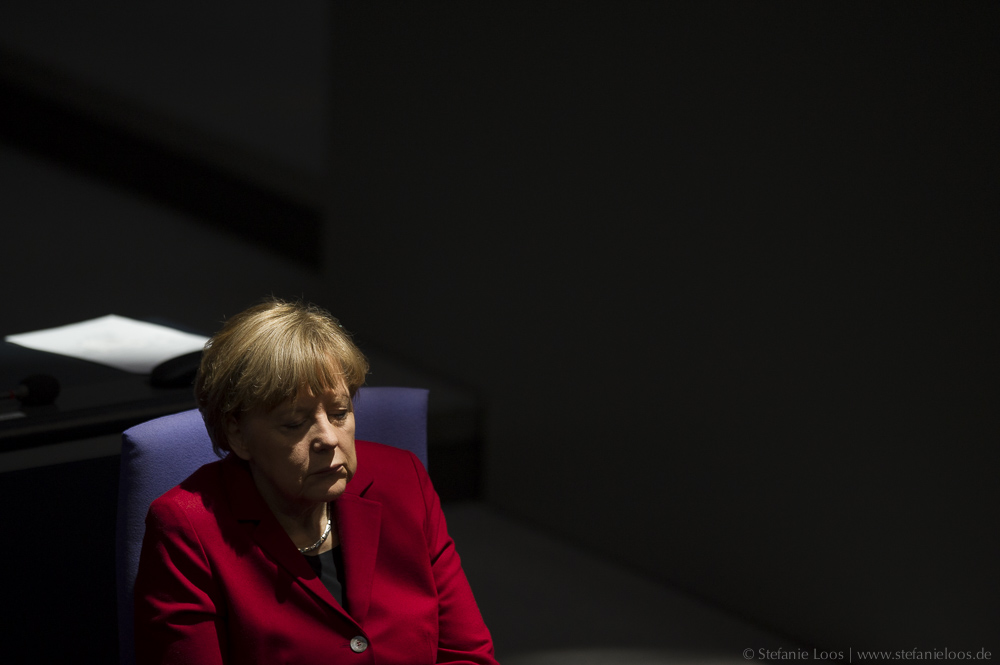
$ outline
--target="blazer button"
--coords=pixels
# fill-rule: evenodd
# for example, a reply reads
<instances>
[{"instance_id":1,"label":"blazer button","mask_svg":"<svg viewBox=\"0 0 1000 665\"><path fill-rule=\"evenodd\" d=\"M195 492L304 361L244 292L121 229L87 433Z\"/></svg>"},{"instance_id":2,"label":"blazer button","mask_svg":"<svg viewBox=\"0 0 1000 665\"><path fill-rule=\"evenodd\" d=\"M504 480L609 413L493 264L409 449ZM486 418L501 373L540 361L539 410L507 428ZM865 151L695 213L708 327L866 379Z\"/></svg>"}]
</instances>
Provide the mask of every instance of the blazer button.
<instances>
[{"instance_id":1,"label":"blazer button","mask_svg":"<svg viewBox=\"0 0 1000 665\"><path fill-rule=\"evenodd\" d=\"M350 646L352 650L356 653L362 653L368 648L369 644L366 638L362 636L354 636L350 641Z\"/></svg>"}]
</instances>

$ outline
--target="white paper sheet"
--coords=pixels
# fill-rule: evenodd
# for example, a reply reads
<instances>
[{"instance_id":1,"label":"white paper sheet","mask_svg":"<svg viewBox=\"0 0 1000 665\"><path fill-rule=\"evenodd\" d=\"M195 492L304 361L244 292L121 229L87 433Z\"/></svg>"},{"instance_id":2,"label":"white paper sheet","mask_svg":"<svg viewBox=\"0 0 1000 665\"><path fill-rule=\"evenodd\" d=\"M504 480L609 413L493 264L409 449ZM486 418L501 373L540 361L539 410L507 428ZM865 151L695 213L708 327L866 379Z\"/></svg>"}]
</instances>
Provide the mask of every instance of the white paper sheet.
<instances>
[{"instance_id":1,"label":"white paper sheet","mask_svg":"<svg viewBox=\"0 0 1000 665\"><path fill-rule=\"evenodd\" d=\"M103 364L133 373L148 373L158 364L168 359L202 349L208 337L187 333L163 326L115 315L109 315L99 318L49 329L5 336L5 341L29 348L83 359Z\"/></svg>"}]
</instances>

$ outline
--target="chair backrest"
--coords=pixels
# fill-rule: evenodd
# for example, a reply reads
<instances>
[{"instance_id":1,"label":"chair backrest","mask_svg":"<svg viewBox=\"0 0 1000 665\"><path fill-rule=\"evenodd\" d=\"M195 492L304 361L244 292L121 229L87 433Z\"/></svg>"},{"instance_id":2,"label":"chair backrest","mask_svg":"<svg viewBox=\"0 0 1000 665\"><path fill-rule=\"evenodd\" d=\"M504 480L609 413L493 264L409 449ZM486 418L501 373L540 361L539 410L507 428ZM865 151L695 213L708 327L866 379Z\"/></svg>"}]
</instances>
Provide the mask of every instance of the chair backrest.
<instances>
[{"instance_id":1,"label":"chair backrest","mask_svg":"<svg viewBox=\"0 0 1000 665\"><path fill-rule=\"evenodd\" d=\"M116 556L120 663L131 665L134 661L133 590L144 532L146 514L152 501L182 481L204 464L219 460L213 451L201 414L196 409L156 419L136 426L123 433L119 488L116 543ZM354 400L357 439L379 442L411 451L427 466L427 443L426 428L428 391L414 388L362 387Z\"/></svg>"}]
</instances>

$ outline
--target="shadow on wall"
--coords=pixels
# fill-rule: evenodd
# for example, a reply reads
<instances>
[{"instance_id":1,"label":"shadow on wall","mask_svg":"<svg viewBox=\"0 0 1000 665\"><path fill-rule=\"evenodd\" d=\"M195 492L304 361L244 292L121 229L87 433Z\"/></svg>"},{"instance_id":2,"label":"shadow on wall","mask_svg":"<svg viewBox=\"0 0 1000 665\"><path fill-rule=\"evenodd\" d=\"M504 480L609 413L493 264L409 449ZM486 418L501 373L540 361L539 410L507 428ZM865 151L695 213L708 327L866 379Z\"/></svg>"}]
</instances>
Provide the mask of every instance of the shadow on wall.
<instances>
[{"instance_id":1,"label":"shadow on wall","mask_svg":"<svg viewBox=\"0 0 1000 665\"><path fill-rule=\"evenodd\" d=\"M226 317L270 294L318 299L319 281L315 273L225 233L204 226L195 219L174 210L162 208L132 194L58 167L37 156L6 148L0 152L0 195L4 203L4 240L0 245L0 259L8 281L21 287L9 290L4 302L10 315L4 318L4 334L40 329L113 313L138 318L157 316L190 328L214 333Z\"/></svg>"}]
</instances>

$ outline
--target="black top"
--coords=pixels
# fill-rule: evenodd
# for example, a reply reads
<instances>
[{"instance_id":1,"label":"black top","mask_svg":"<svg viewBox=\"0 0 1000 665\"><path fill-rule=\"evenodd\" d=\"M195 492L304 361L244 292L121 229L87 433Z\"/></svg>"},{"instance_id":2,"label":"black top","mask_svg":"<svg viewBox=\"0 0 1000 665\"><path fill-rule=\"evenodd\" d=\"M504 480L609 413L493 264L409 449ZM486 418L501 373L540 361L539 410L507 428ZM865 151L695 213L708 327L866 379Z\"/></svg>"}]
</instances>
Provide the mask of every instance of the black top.
<instances>
[{"instance_id":1,"label":"black top","mask_svg":"<svg viewBox=\"0 0 1000 665\"><path fill-rule=\"evenodd\" d=\"M344 568L341 547L337 546L328 551L315 556L303 555L311 567L334 598L345 610L347 609L344 596Z\"/></svg>"}]
</instances>

